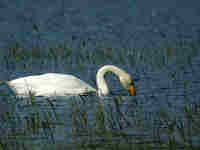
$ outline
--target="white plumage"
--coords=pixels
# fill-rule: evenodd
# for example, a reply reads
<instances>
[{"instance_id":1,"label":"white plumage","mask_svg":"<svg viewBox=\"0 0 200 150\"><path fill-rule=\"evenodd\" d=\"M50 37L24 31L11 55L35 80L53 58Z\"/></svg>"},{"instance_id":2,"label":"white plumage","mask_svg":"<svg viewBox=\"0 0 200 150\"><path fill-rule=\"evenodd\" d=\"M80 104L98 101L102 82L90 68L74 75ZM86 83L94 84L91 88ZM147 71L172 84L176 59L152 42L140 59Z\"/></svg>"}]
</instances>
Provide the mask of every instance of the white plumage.
<instances>
[{"instance_id":1,"label":"white plumage","mask_svg":"<svg viewBox=\"0 0 200 150\"><path fill-rule=\"evenodd\" d=\"M73 94L74 95L82 94L90 92L96 92L96 90L85 82L75 77L75 76L63 74L53 73L47 73L45 74L39 75L35 75L16 79L8 82L8 84L16 94L22 96L26 96L32 94L35 96L64 96Z\"/></svg>"},{"instance_id":2,"label":"white plumage","mask_svg":"<svg viewBox=\"0 0 200 150\"><path fill-rule=\"evenodd\" d=\"M97 92L99 96L103 96L109 94L109 90L105 80L104 79L104 74L109 71L113 72L114 74L118 76L120 81L124 87L128 89L131 95L134 96L135 94L134 87L132 81L132 80L129 74L115 66L110 65L106 65L99 69L99 70L96 77L97 78L97 82L98 90L97 90L85 82L74 76L65 74L51 73L45 73L47 74L29 76L16 79L10 81L6 81L6 82L11 89L19 96L30 96L31 93L35 96L58 96L75 95L79 95L86 94L92 92Z\"/></svg>"}]
</instances>

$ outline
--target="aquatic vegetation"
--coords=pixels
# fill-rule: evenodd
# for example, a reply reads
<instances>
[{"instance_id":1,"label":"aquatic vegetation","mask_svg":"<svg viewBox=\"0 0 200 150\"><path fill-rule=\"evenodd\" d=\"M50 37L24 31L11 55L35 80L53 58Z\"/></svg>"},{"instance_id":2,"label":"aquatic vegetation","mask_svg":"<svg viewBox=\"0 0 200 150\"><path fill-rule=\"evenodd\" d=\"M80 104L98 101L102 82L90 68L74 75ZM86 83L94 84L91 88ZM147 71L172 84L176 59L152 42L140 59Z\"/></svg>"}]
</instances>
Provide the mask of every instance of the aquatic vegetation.
<instances>
[{"instance_id":1,"label":"aquatic vegetation","mask_svg":"<svg viewBox=\"0 0 200 150\"><path fill-rule=\"evenodd\" d=\"M200 118L199 103L195 101L197 96L198 90L191 86L191 82L195 82L195 85L199 84L199 81L188 80L181 76L179 72L183 72L186 65L190 66L192 72L186 72L187 74L195 72L195 67L192 59L197 55L198 43L191 41L180 40L171 42L166 40L163 44L163 49L156 49L113 48L103 42L97 45L95 49L88 48L89 41L85 40L80 40L81 46L75 49L69 41L44 48L36 45L32 49L26 48L19 42L8 46L8 51L5 51L0 57L0 64L4 71L6 79L14 78L24 74L31 75L36 73L53 72L67 73L80 72L77 76L82 77L91 84L95 86L95 78L93 77L96 72L95 68L98 68L104 64L113 64L124 67L135 77L141 75L139 80L144 80L144 76L151 72L159 70L168 70L169 65L177 68L170 70L166 73L171 83L177 82L177 89L176 93L171 93L171 84L167 87L151 89L142 89L146 84L139 83L136 87L137 97L132 97L120 96L108 97L104 104L100 98L94 96L82 97L73 97L67 102L59 99L59 103L47 99L41 103L41 101L37 101L35 95L31 95L22 106L20 103L21 99L14 95L10 96L10 92L4 93L0 91L1 100L6 104L1 106L9 106L9 111L3 113L0 117L0 150L19 149L68 149L162 149L199 149ZM171 114L170 110L161 107L159 111L148 112L149 109L159 102L166 101L170 109L172 107L174 98L177 92L182 98L184 109L180 116L176 116L178 113ZM148 105L148 110L144 105L149 102L153 103ZM113 86L115 79L109 79ZM166 93L165 97L163 100L163 93ZM153 79L157 82L162 82L159 80ZM147 80L153 80L152 77Z\"/></svg>"}]
</instances>

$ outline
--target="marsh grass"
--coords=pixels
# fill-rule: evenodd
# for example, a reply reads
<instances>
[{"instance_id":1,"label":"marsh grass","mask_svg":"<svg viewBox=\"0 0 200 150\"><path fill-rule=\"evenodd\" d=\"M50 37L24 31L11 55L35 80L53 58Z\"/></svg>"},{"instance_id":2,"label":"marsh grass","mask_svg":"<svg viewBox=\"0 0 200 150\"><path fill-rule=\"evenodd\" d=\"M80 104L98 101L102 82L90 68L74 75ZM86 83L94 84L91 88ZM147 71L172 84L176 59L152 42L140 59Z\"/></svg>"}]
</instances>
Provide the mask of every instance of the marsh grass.
<instances>
[{"instance_id":1,"label":"marsh grass","mask_svg":"<svg viewBox=\"0 0 200 150\"><path fill-rule=\"evenodd\" d=\"M96 113L88 114L89 109L83 109L88 101L89 97L85 100L81 98L81 103L74 101L71 106L72 110L71 120L72 124L72 132L66 132L66 135L71 136L72 142L56 140L54 136L55 128L60 128L66 123L60 117L54 104L51 100L44 100L50 109L38 110L37 98L32 95L28 98L26 108L23 113L18 113L17 105L21 100L15 95L11 97L7 94L1 93L3 100L10 107L9 111L3 113L0 117L1 122L0 133L0 150L29 149L53 149L115 149L113 150L124 149L187 149L195 150L199 149L200 137L200 118L199 104L190 101L190 97L185 96L184 98L187 102L184 109L183 118L177 118L169 115L168 110L163 109L149 122L146 120L137 119L139 113L136 108L143 109L139 104L140 99L133 98L134 104L128 105L126 113L122 109L122 104L127 100L120 97L112 97L112 104L103 104L101 99L96 98L98 102L92 107ZM188 41L182 40L170 42L171 41L164 41L162 49L154 49L112 48L108 45L102 44L93 49L87 49L88 41L83 40L81 48L73 48L71 44L67 41L58 44L54 46L43 48L37 45L30 49L26 48L19 42L9 45L7 50L1 55L0 65L6 70L15 72L34 72L34 68L45 68L47 71L71 73L82 72L86 79L87 70L94 72L99 65L108 64L117 64L127 67L131 67L127 70L133 71L133 65L137 70L144 69L146 71L154 71L165 68L169 65L176 65L180 69L186 64L191 64L192 59L197 55L199 44L194 41ZM177 68L168 74L174 81L178 73ZM188 81L184 81L183 88L188 92ZM142 130L145 124L149 124L149 128ZM93 82L95 86L94 77L89 77ZM39 33L39 29L34 29Z\"/></svg>"},{"instance_id":2,"label":"marsh grass","mask_svg":"<svg viewBox=\"0 0 200 150\"><path fill-rule=\"evenodd\" d=\"M37 106L35 102L35 98L30 97L28 110L25 117L14 110L1 115L1 122L4 122L0 129L0 133L4 135L0 139L0 147L2 150L23 148L28 150L31 143L30 141L38 140L42 140L44 144L40 145L41 147L45 147L49 149L56 149L59 147L62 149L69 147L77 149L131 149L185 149L199 149L199 144L200 122L199 115L200 117L199 105L196 103L188 103L184 109L184 118L176 118L172 117L168 114L167 110L161 109L160 113L154 118L152 127L147 129L152 132L152 134L148 134L141 130L142 127L132 124L137 117L138 116L127 117L121 109L121 105L123 102L120 97L113 97L113 102L108 107L102 103L98 103L94 105L97 113L93 113L94 117L88 116L88 110L83 108L87 102L80 98L81 102L75 100L72 104L72 131L71 136L74 142L70 143L64 143L56 142L54 135L55 130L53 129L62 121L57 118L59 118L54 105L51 101L47 100L47 104L50 106L51 110L38 110ZM135 108L133 107L131 111L135 111L139 104L135 103ZM32 148L37 150L37 146L33 142ZM139 132L126 132L127 127L131 131L141 131ZM147 120L143 120L144 124L148 122Z\"/></svg>"},{"instance_id":3,"label":"marsh grass","mask_svg":"<svg viewBox=\"0 0 200 150\"><path fill-rule=\"evenodd\" d=\"M186 40L166 41L162 42L162 48L146 49L138 49L130 48L126 49L122 48L113 48L108 45L97 45L97 47L93 49L87 49L87 43L88 41L84 40L84 46L77 48L73 48L72 43L71 45L69 40L62 43L57 44L53 46L44 48L38 45L35 45L31 48L25 48L22 43L18 42L8 45L7 49L8 51L3 56L3 63L7 62L7 65L15 65L19 66L24 64L28 70L28 67L38 61L45 60L49 62L52 61L59 64L76 64L77 69L84 70L84 67L88 64L98 65L103 64L110 63L123 65L128 64L136 66L144 65L144 64L155 70L161 69L166 67L170 65L176 64L177 66L185 64L191 63L192 58L197 55L198 48L199 46L198 42Z\"/></svg>"},{"instance_id":4,"label":"marsh grass","mask_svg":"<svg viewBox=\"0 0 200 150\"><path fill-rule=\"evenodd\" d=\"M104 149L142 149L146 148L153 149L198 149L199 147L198 141L195 143L192 142L192 140L195 136L199 141L199 118L196 116L199 116L199 111L194 112L191 108L189 109L185 106L186 111L184 112L185 118L178 118L172 119L168 114L166 109L160 112L159 116L156 117L160 119L153 118L160 122L160 126L155 125L153 129L149 128L148 130L153 130L153 135L148 135L143 133L143 132L135 134L125 132L122 130L128 127L124 122L117 120L118 125L113 125L113 122L115 122L117 117L123 118L123 114L122 114L118 105L116 102L116 98L114 98L115 104L115 108L117 115L115 116L112 115L112 110L107 114L102 104L98 104L96 109L97 109L95 116L96 116L95 121L95 126L92 128L88 128L86 127L89 121L86 121L87 116L83 113L81 113L79 108L79 115L82 119L79 118L79 123L76 123L77 127L80 128L80 123L84 124L81 129L85 129L85 133L83 130L81 132L77 130L73 133L75 133L76 148L81 149L99 149L97 148ZM130 125L133 129L131 130L137 130L137 127ZM193 107L197 107L195 103Z\"/></svg>"},{"instance_id":5,"label":"marsh grass","mask_svg":"<svg viewBox=\"0 0 200 150\"><path fill-rule=\"evenodd\" d=\"M38 140L54 143L54 134L55 123L58 118L55 113L56 113L55 110L52 105L48 100L46 100L49 105L51 108L51 110L38 110L38 107L35 102L35 98L34 96L30 96L30 97L26 99L27 111L22 114L21 111L22 111L18 105L22 100L23 99L12 95L12 101L14 102L9 101L7 104L12 108L7 111L3 112L0 117L1 126L0 131L0 149L4 150L5 149L22 149L20 148L27 149L34 149L38 146L33 142ZM4 101L6 100L7 102L7 97L3 96L5 97ZM33 143L29 142L32 141Z\"/></svg>"}]
</instances>

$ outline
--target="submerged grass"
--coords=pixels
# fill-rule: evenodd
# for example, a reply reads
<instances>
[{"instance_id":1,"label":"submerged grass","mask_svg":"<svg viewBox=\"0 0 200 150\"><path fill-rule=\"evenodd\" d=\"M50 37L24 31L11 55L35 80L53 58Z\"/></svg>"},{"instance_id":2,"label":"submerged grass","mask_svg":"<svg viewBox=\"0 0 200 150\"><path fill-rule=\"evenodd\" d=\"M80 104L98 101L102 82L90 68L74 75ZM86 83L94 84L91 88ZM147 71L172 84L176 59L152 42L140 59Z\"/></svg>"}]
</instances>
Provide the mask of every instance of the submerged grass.
<instances>
[{"instance_id":1,"label":"submerged grass","mask_svg":"<svg viewBox=\"0 0 200 150\"><path fill-rule=\"evenodd\" d=\"M65 133L71 135L73 141L70 145L67 141L63 143L57 142L54 138L54 134L57 123L58 129L60 124L55 122L63 122L57 118L57 111L53 102L46 102L50 105L51 111L47 110L39 110L31 97L28 111L25 116L15 111L13 113L7 112L1 115L0 142L0 150L19 149L30 149L31 140L33 142L31 147L33 149L38 149L38 145L33 143L38 140L42 141L43 144L39 146L40 148L44 147L49 150L58 148L62 150L70 147L76 149L143 149L187 149L195 150L200 148L199 142L200 128L200 122L199 115L200 117L199 104L195 103L188 103L185 107L183 112L185 117L181 118L176 118L169 116L167 110L162 109L158 115L153 118L157 123L148 128L149 132L148 133L135 125L133 123L137 116L127 117L121 109L121 100L117 97L113 97L112 106L107 109L103 103L98 103L95 105L96 113L92 114L95 116L89 116L87 110L83 108L86 102L78 103L75 98L72 107L72 133ZM147 120L143 120L144 124L149 122ZM140 107L136 103L135 108ZM137 111L134 107L131 111ZM130 129L127 133L126 129Z\"/></svg>"},{"instance_id":2,"label":"submerged grass","mask_svg":"<svg viewBox=\"0 0 200 150\"><path fill-rule=\"evenodd\" d=\"M47 149L51 150L56 149L112 149L116 150L121 149L187 149L195 150L200 149L200 118L199 104L190 101L185 105L183 118L175 118L170 116L167 111L163 109L149 122L145 120L137 120L137 107L142 107L136 102L140 100L132 99L135 103L130 106L126 113L122 112L121 104L126 101L119 97L112 97L112 104L108 105L99 102L92 107L95 111L91 117L88 113L89 110L83 108L87 102L78 103L74 101L71 106L72 110L71 114L72 132L66 131L66 135L72 137L71 144L66 141L56 140L54 136L56 129L66 124L59 116L58 110L53 102L47 99L46 101L50 109L44 110L38 109L35 96L31 96L28 100L29 104L27 107L26 112L20 113L16 110L17 104L20 100L15 96L10 99L10 95L2 95L4 101L10 107L9 111L2 113L0 117L0 150L29 149ZM43 67L46 71L61 72L83 72L85 77L86 70L94 70L93 67L105 64L112 64L125 65L129 66L132 72L132 66L139 66L137 68L150 65L152 70L162 69L170 65L175 64L181 68L185 64L190 64L193 57L196 56L199 45L192 41L179 40L173 42L165 41L163 50L155 49L150 50L146 49L118 49L103 45L98 46L93 50L87 48L87 40L82 43L82 49L74 48L66 42L58 44L54 47L49 47L44 49L37 45L31 49L24 48L22 44L16 43L8 46L8 51L2 54L0 62L2 67L6 70L16 72L34 72L34 67L40 71ZM174 80L176 76L177 70L168 75ZM141 130L147 123L151 123L148 130ZM188 81L184 81L184 89L187 90L188 85ZM148 67L143 67L148 71ZM128 112L132 115L127 116ZM100 98L96 100L102 101Z\"/></svg>"},{"instance_id":3,"label":"submerged grass","mask_svg":"<svg viewBox=\"0 0 200 150\"><path fill-rule=\"evenodd\" d=\"M124 117L120 107L119 100L116 96L113 99L114 107L110 112L106 112L104 104L98 103L96 106L96 110L95 119L92 128L90 124L91 121L86 111L81 108L84 104L73 103L72 106L73 113L72 114L73 128L72 133L73 143L72 141L73 146L66 142L64 143L56 142L54 139L54 131L56 119L55 118L54 111L50 112L40 112L36 109L33 110L23 119L20 114L11 115L5 112L5 116L0 119L7 123L6 133L0 139L0 145L2 150L23 148L26 149L30 149L26 141L33 140L41 140L46 141L44 145L47 149L57 149L58 147L62 150L70 147L76 149L124 149L187 149L199 149L200 147L199 143L200 123L199 117L200 113L198 109L192 109L197 107L197 103L190 105L185 105L184 118L171 119L166 110L164 110L158 114L163 127L154 126L154 130L150 128L147 130L157 132L153 135L149 135L144 132L145 131L132 133L127 132L123 129L129 128L133 131L138 131L137 127L131 124L130 123L127 127L126 122L120 120ZM131 123L134 118L128 118ZM1 132L6 128L1 128ZM193 142L196 137L197 142ZM147 121L143 120L144 124ZM35 103L31 105L34 107ZM114 116L112 111L116 114ZM35 148L32 149L37 149L37 145ZM51 140L51 143L47 142ZM10 144L14 142L16 144Z\"/></svg>"},{"instance_id":4,"label":"submerged grass","mask_svg":"<svg viewBox=\"0 0 200 150\"><path fill-rule=\"evenodd\" d=\"M5 52L2 56L1 63L5 64L7 61L7 67L11 65L16 65L18 66L23 65L27 66L26 69L35 62L42 61L53 62L64 65L69 64L74 64L78 69L83 70L83 68L89 64L97 65L108 64L108 63L124 65L127 64L134 66L146 65L150 67L154 70L162 69L170 65L174 64L182 66L182 65L190 63L193 57L197 55L199 44L198 42L186 40L178 40L176 41L164 41L161 48L149 49L138 49L130 48L126 49L122 48L114 48L104 45L97 45L97 47L93 49L88 49L86 43L90 41L84 41L85 44L84 47L78 48L73 48L70 42L66 41L62 43L58 44L54 46L44 48L37 45L29 49L24 47L22 43L18 42L9 45Z\"/></svg>"}]
</instances>

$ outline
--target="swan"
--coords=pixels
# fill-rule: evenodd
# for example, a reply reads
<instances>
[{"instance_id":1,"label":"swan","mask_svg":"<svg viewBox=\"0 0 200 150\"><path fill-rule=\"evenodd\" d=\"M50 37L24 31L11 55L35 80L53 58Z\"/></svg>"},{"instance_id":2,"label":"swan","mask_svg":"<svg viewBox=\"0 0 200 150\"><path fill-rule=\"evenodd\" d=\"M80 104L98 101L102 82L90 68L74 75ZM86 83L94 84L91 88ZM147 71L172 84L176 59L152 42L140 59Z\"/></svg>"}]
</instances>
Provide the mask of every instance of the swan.
<instances>
[{"instance_id":1,"label":"swan","mask_svg":"<svg viewBox=\"0 0 200 150\"><path fill-rule=\"evenodd\" d=\"M67 74L51 73L47 73L39 75L35 75L14 79L15 80L0 82L2 83L6 83L12 90L17 96L26 97L31 95L29 94L33 94L35 96L48 96L46 97L55 96L78 95L83 95L87 94L91 92L96 92L98 96L105 96L109 94L109 90L106 82L104 78L105 73L109 72L109 71L114 73L119 79L124 88L128 89L129 92L131 96L135 96L135 91L134 84L133 84L131 76L123 70L115 66L111 65L105 65L98 70L96 77L97 87L99 89L96 89L91 86L85 82L76 77L72 75Z\"/></svg>"}]
</instances>

